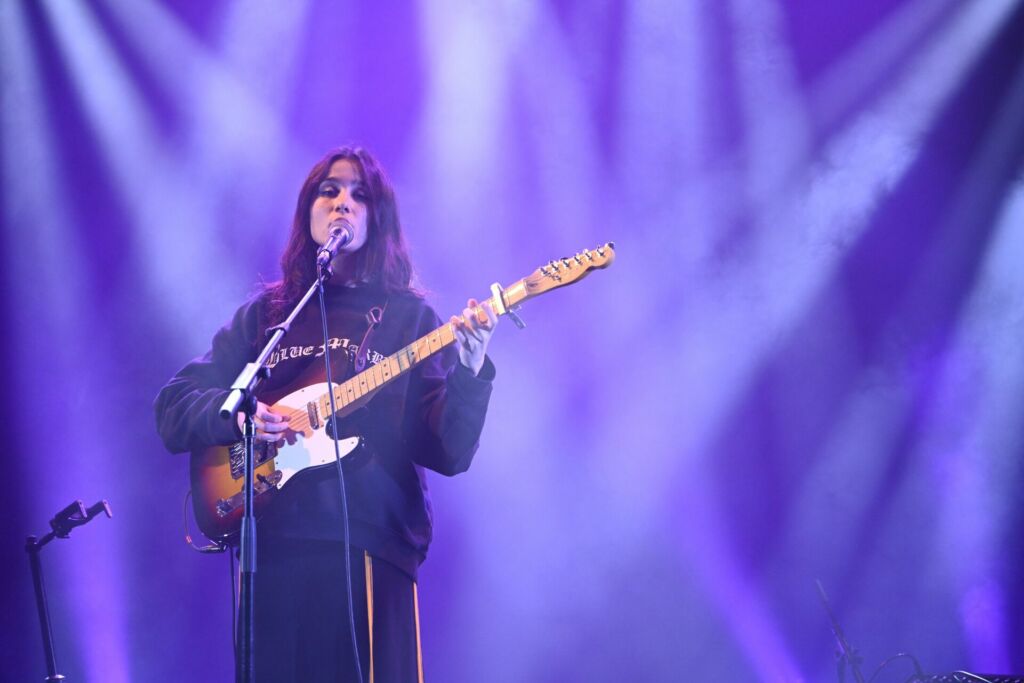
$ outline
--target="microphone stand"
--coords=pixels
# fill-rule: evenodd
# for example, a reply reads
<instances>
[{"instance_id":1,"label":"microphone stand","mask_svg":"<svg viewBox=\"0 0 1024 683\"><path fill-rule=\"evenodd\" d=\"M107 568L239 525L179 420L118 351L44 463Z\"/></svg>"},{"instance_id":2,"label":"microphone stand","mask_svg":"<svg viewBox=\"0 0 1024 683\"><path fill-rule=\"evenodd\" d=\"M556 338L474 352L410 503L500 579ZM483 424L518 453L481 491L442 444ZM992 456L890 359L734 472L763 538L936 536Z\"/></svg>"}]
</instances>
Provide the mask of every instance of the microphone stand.
<instances>
[{"instance_id":1,"label":"microphone stand","mask_svg":"<svg viewBox=\"0 0 1024 683\"><path fill-rule=\"evenodd\" d=\"M254 654L254 584L257 554L257 537L253 503L255 458L255 416L257 405L255 392L260 382L271 375L267 362L285 336L298 315L324 282L330 279L333 272L329 264L318 268L318 277L282 323L268 328L267 332L273 334L255 360L245 366L230 388L230 392L219 410L220 418L231 419L240 411L244 412L243 431L244 456L243 511L240 529L240 559L239 620L236 668L236 683L253 683L255 679Z\"/></svg>"},{"instance_id":2,"label":"microphone stand","mask_svg":"<svg viewBox=\"0 0 1024 683\"><path fill-rule=\"evenodd\" d=\"M837 661L837 676L839 683L843 683L845 679L845 668L848 663L856 683L866 683L860 668L861 658L855 649L850 646L838 621L832 611L826 594L820 580L815 580L821 602L830 622L834 636L840 649Z\"/></svg>"},{"instance_id":3,"label":"microphone stand","mask_svg":"<svg viewBox=\"0 0 1024 683\"><path fill-rule=\"evenodd\" d=\"M102 513L109 517L113 516L108 502L103 499L87 509L80 500L76 500L58 513L50 522L51 531L41 538L31 535L27 537L25 549L29 557L42 635L44 654L47 667L47 682L65 680L64 676L57 673L55 652L40 558L40 552L44 546L56 538L67 539L73 528L83 525Z\"/></svg>"}]
</instances>

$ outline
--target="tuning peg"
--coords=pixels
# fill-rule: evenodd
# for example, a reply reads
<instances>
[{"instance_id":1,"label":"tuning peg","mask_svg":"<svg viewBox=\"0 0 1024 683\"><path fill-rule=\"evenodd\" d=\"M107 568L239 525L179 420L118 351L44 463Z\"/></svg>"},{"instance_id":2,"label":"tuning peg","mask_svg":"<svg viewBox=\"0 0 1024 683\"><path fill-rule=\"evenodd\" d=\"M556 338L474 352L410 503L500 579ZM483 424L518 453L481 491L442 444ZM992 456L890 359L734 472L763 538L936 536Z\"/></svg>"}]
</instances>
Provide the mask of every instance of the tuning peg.
<instances>
[{"instance_id":1,"label":"tuning peg","mask_svg":"<svg viewBox=\"0 0 1024 683\"><path fill-rule=\"evenodd\" d=\"M582 261L581 254L577 253L573 258L577 264L578 264L582 265Z\"/></svg>"}]
</instances>

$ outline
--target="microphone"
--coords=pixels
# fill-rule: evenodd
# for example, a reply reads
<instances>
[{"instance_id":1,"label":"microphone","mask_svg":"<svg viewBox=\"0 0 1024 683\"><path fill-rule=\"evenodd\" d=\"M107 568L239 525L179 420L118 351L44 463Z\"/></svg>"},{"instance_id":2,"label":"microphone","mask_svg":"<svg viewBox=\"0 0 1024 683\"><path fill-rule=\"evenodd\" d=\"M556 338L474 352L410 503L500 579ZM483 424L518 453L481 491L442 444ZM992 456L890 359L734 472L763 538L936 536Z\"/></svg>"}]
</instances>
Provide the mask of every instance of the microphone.
<instances>
[{"instance_id":1,"label":"microphone","mask_svg":"<svg viewBox=\"0 0 1024 683\"><path fill-rule=\"evenodd\" d=\"M319 270L329 269L330 264L344 246L351 242L354 236L351 226L345 221L337 221L331 225L329 240L318 250L316 260L317 266Z\"/></svg>"}]
</instances>

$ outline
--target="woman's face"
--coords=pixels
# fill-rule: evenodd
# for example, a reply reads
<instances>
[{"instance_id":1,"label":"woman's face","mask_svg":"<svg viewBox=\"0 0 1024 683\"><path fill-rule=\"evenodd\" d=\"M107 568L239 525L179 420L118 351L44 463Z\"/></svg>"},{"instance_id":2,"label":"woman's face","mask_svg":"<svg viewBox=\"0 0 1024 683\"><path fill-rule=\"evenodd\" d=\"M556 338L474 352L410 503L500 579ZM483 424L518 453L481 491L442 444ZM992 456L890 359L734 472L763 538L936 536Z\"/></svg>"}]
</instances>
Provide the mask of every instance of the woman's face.
<instances>
[{"instance_id":1,"label":"woman's face","mask_svg":"<svg viewBox=\"0 0 1024 683\"><path fill-rule=\"evenodd\" d=\"M341 253L355 253L366 243L368 234L367 221L368 212L367 201L367 193L358 166L348 159L339 159L332 164L326 178L319 184L310 212L310 229L313 240L321 247L328 240L332 227L343 222L348 224L353 234L353 239L341 249Z\"/></svg>"}]
</instances>

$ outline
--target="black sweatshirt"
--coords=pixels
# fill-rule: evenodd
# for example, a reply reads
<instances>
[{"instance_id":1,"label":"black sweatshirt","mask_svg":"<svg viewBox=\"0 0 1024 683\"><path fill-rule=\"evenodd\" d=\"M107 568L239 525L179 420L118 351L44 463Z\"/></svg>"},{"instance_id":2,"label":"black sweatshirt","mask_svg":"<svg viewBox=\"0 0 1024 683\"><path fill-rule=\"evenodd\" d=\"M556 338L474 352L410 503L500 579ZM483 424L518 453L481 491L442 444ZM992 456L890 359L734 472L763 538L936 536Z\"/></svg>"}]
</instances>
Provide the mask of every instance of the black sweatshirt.
<instances>
[{"instance_id":1,"label":"black sweatshirt","mask_svg":"<svg viewBox=\"0 0 1024 683\"><path fill-rule=\"evenodd\" d=\"M449 476L467 470L477 449L495 373L489 358L477 377L459 362L451 345L384 386L364 409L352 418L368 447L358 456L344 458L352 544L398 566L414 578L431 542L432 516L423 467ZM186 365L159 392L155 404L158 431L166 447L173 453L235 443L241 439L235 420L222 420L217 413L230 385L245 364L255 359L264 342L266 328L277 321L266 320L266 294L246 302L214 337L210 351ZM326 291L333 381L338 384L352 375L352 359L369 326L366 315L372 306L385 306L382 324L372 332L367 344L367 367L441 326L440 319L421 297L408 293L387 294L370 285L354 287L330 286ZM331 540L343 540L339 486L334 464L301 471L279 491L258 524L260 536ZM258 397L269 404L302 387L325 381L322 328L318 301L314 298L300 315L270 361L271 377L260 386Z\"/></svg>"}]
</instances>

